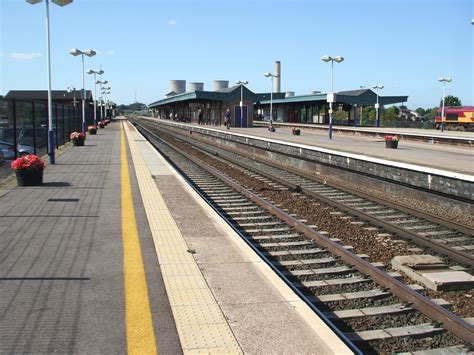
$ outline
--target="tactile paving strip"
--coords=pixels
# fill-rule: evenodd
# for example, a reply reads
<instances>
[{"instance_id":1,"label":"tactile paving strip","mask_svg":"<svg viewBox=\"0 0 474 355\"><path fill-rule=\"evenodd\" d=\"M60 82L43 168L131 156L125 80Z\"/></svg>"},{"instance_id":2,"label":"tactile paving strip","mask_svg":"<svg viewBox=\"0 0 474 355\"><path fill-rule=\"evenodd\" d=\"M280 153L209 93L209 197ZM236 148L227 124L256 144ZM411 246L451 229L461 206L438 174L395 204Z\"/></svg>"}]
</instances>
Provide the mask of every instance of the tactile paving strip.
<instances>
[{"instance_id":1,"label":"tactile paving strip","mask_svg":"<svg viewBox=\"0 0 474 355\"><path fill-rule=\"evenodd\" d=\"M182 235L169 211L134 140L141 138L136 131L126 129L127 136L141 194L162 271L163 278L179 336L184 353L198 353L241 354L242 352L231 330L198 267ZM147 154L147 162L153 158L151 154ZM159 169L169 169L164 165ZM125 123L129 127L130 123Z\"/></svg>"}]
</instances>

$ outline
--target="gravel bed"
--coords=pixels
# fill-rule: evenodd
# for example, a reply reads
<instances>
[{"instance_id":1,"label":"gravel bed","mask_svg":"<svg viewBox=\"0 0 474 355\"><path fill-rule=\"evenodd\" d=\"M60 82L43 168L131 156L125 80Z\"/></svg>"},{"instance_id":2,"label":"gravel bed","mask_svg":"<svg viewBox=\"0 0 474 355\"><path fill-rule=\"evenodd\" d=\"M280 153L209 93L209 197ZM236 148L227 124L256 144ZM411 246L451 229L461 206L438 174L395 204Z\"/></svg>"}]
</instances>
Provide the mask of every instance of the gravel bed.
<instances>
[{"instance_id":1,"label":"gravel bed","mask_svg":"<svg viewBox=\"0 0 474 355\"><path fill-rule=\"evenodd\" d=\"M346 319L342 322L337 322L339 328L344 332L350 332L355 330L360 331L364 331L376 329L381 329L399 326L401 324L408 326L431 322L431 320L419 312L411 310L406 313L396 315L392 314L388 316L383 315Z\"/></svg>"},{"instance_id":2,"label":"gravel bed","mask_svg":"<svg viewBox=\"0 0 474 355\"><path fill-rule=\"evenodd\" d=\"M243 186L252 190L260 195L277 204L283 209L298 216L298 218L307 220L307 225L317 225L319 231L327 231L332 238L340 238L343 245L350 245L354 247L353 252L359 254L367 254L371 262L381 262L385 265L389 265L392 258L399 255L413 255L421 253L409 250L409 245L395 242L389 237L377 236L377 232L366 230L358 224L351 224L351 219L343 219L336 215L331 214L331 212L340 212L333 208L290 191L284 191L278 190L261 181L250 177L238 170L203 153L197 152L186 144L180 143L181 148L223 172L230 177L238 181ZM453 312L462 317L472 317L474 308L472 297L474 291L464 292L441 292L429 291L430 297L445 299L453 304ZM278 258L282 260L291 260L295 257L290 256ZM325 290L323 294L339 293ZM309 259L314 257L304 255L304 259ZM420 205L416 202L412 207Z\"/></svg>"},{"instance_id":3,"label":"gravel bed","mask_svg":"<svg viewBox=\"0 0 474 355\"><path fill-rule=\"evenodd\" d=\"M443 333L441 334L437 334L433 336L425 338L415 338L411 337L400 339L388 339L380 341L375 341L366 343L361 346L361 350L363 350L365 354L392 354L400 352L405 352L407 348L413 351L418 351L438 348L442 348L457 345L461 345L465 342L449 333Z\"/></svg>"},{"instance_id":4,"label":"gravel bed","mask_svg":"<svg viewBox=\"0 0 474 355\"><path fill-rule=\"evenodd\" d=\"M328 302L324 304L324 305L328 311L336 311L350 309L366 308L369 307L386 306L391 305L396 303L400 303L400 299L392 295L388 295L390 296L385 296L377 298L364 298L348 300L340 301Z\"/></svg>"}]
</instances>

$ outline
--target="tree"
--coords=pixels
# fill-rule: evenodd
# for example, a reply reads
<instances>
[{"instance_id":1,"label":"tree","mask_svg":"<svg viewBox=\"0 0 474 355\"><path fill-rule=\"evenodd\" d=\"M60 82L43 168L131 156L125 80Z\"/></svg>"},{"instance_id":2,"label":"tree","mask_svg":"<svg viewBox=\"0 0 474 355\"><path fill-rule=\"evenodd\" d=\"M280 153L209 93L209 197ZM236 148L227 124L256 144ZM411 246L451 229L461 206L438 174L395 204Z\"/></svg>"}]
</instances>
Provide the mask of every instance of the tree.
<instances>
[{"instance_id":1,"label":"tree","mask_svg":"<svg viewBox=\"0 0 474 355\"><path fill-rule=\"evenodd\" d=\"M416 109L415 112L419 114L421 116L425 116L426 112L430 109L426 110L420 107Z\"/></svg>"},{"instance_id":2,"label":"tree","mask_svg":"<svg viewBox=\"0 0 474 355\"><path fill-rule=\"evenodd\" d=\"M457 97L452 95L449 95L445 97L445 106L462 106L461 100ZM442 98L440 101L440 107L442 107Z\"/></svg>"},{"instance_id":3,"label":"tree","mask_svg":"<svg viewBox=\"0 0 474 355\"><path fill-rule=\"evenodd\" d=\"M424 113L425 121L435 121L437 109L436 107L434 108L433 108L425 110L425 115Z\"/></svg>"}]
</instances>

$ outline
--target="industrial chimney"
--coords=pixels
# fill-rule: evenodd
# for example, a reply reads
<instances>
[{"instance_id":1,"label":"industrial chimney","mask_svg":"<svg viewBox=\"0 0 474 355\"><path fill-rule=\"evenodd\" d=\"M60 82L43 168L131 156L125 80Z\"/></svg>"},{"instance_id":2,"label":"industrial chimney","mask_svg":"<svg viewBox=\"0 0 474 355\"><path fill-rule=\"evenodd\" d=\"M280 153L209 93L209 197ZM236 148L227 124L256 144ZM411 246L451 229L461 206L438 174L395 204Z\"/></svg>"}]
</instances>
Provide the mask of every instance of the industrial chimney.
<instances>
[{"instance_id":1,"label":"industrial chimney","mask_svg":"<svg viewBox=\"0 0 474 355\"><path fill-rule=\"evenodd\" d=\"M275 61L275 74L277 75L276 80L276 87L274 92L279 93L281 92L281 65L280 61Z\"/></svg>"}]
</instances>

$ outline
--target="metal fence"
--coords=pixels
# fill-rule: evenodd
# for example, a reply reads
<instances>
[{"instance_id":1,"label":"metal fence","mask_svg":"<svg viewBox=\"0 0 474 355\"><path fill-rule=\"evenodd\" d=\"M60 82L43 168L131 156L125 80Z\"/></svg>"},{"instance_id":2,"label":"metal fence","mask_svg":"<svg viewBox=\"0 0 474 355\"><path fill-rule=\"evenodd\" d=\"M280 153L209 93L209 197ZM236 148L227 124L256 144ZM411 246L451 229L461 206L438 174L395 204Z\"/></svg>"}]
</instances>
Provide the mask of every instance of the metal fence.
<instances>
[{"instance_id":1,"label":"metal fence","mask_svg":"<svg viewBox=\"0 0 474 355\"><path fill-rule=\"evenodd\" d=\"M7 163L19 156L26 154L35 154L41 156L47 153L48 127L48 112L47 101L35 100L6 100L4 99L0 101L0 150L3 154L4 158ZM53 129L55 132L55 144L56 148L70 141L69 135L73 131L80 131L82 127L82 112L81 105L73 105L53 103L52 111L53 113ZM87 123L92 124L91 114L92 116L94 111L86 110Z\"/></svg>"}]
</instances>

